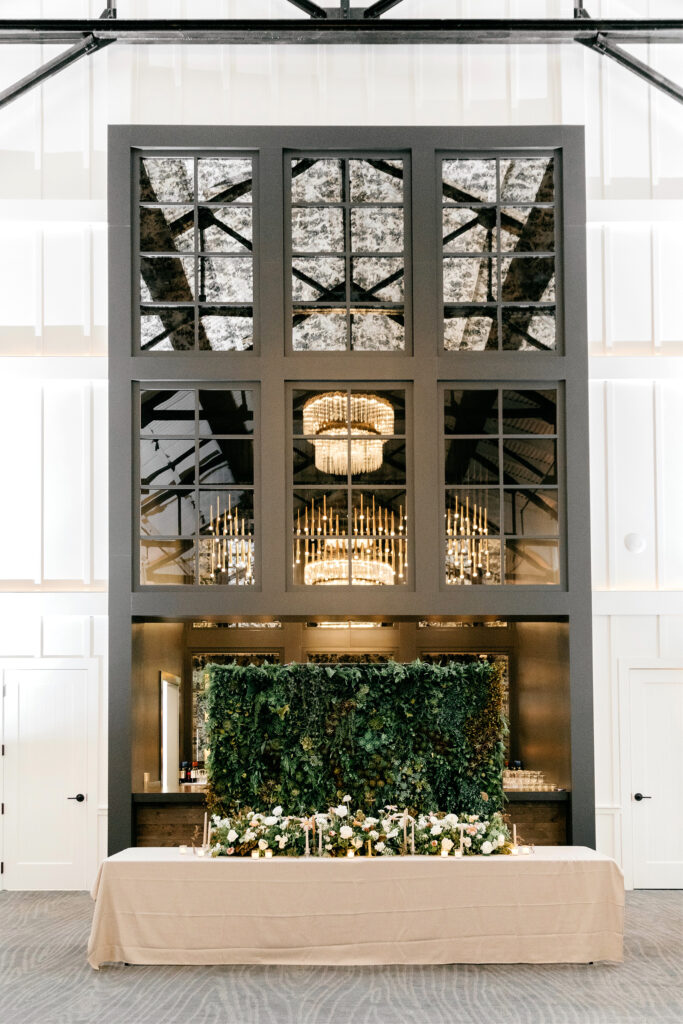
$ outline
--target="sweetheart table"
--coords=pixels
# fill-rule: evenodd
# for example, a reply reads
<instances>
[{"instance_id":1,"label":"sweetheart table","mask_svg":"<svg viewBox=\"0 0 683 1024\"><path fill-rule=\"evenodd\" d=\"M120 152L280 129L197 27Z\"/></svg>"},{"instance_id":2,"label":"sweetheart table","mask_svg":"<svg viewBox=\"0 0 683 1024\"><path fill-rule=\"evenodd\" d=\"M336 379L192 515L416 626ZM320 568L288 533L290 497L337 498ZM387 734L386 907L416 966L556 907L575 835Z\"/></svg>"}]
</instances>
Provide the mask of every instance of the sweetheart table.
<instances>
[{"instance_id":1,"label":"sweetheart table","mask_svg":"<svg viewBox=\"0 0 683 1024\"><path fill-rule=\"evenodd\" d=\"M223 964L358 965L476 963L580 963L623 960L623 875L614 860L583 847L542 847L526 856L325 858L200 858L173 848L131 848L104 860L91 894L96 901L87 961L97 970L102 963L205 965Z\"/></svg>"}]
</instances>

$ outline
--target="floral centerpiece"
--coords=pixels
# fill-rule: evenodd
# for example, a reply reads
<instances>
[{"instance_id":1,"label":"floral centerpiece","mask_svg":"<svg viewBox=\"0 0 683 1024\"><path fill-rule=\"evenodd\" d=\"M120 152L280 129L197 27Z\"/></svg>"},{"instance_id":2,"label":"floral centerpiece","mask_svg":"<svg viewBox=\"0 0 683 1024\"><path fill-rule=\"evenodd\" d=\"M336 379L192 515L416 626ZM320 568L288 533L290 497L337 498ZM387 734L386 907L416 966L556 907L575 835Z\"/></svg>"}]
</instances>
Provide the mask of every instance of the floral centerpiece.
<instances>
[{"instance_id":1,"label":"floral centerpiece","mask_svg":"<svg viewBox=\"0 0 683 1024\"><path fill-rule=\"evenodd\" d=\"M340 805L307 817L286 815L279 805L269 813L246 810L230 817L213 816L210 848L211 856L249 856L258 851L264 854L268 851L274 856L307 856L339 857L351 854L361 856L393 856L409 854L451 856L509 853L512 848L509 832L499 812L484 820L478 815L432 812L413 816L389 804L373 815L350 811L351 797L345 797Z\"/></svg>"}]
</instances>

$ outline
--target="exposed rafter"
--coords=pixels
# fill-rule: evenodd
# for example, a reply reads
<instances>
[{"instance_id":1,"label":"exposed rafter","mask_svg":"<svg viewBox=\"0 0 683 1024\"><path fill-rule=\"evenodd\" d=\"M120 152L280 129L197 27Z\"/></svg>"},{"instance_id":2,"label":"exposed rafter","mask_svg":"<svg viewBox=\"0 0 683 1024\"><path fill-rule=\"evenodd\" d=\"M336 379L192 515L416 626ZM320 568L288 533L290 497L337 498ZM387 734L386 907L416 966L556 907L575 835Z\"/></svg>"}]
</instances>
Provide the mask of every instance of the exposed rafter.
<instances>
[{"instance_id":1,"label":"exposed rafter","mask_svg":"<svg viewBox=\"0 0 683 1024\"><path fill-rule=\"evenodd\" d=\"M89 35L62 53L48 61L4 90L0 92L0 109L34 87L58 73L83 57L110 44L115 40L97 39Z\"/></svg>"}]
</instances>

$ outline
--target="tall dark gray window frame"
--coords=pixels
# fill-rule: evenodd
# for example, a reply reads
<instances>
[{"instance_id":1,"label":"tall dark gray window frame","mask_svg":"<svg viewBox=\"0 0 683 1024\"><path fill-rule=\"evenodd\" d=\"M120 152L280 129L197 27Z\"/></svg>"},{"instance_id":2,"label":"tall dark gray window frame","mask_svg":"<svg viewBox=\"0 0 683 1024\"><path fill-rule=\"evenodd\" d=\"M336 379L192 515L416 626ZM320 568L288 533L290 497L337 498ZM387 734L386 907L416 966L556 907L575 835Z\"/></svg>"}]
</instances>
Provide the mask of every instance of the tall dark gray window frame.
<instances>
[{"instance_id":1,"label":"tall dark gray window frame","mask_svg":"<svg viewBox=\"0 0 683 1024\"><path fill-rule=\"evenodd\" d=\"M570 635L573 842L594 844L593 722L592 703L586 310L584 129L577 126L519 127L206 127L112 125L109 136L110 605L109 817L110 851L131 843L131 617L173 619L221 616L375 616L398 617L495 615L501 618L567 618ZM135 583L133 551L136 474L132 458L134 384L139 381L260 383L261 432L260 587L138 588ZM413 413L412 587L286 589L291 536L282 523L288 492L288 383L339 382L410 383ZM406 352L288 352L285 230L285 157L289 151L363 153L370 150L409 154L412 182L412 290L412 349ZM565 579L562 587L442 587L442 488L440 383L489 382L562 385L565 405ZM134 354L135 287L134 242L135 210L133 184L139 154L162 155L169 151L250 153L257 156L261 200L254 241L259 253L254 289L260 309L259 346L247 352L161 352ZM552 150L559 166L557 201L561 214L563 346L556 352L450 352L442 350L441 269L441 195L437 185L441 155L493 153L545 154Z\"/></svg>"}]
</instances>

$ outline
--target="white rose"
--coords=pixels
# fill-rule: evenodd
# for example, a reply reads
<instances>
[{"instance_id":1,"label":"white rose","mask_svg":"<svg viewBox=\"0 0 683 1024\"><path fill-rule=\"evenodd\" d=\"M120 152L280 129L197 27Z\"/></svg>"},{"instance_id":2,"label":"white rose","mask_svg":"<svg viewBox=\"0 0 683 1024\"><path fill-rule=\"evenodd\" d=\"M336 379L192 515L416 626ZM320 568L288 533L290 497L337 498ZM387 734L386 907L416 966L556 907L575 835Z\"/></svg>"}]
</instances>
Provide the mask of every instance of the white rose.
<instances>
[{"instance_id":1,"label":"white rose","mask_svg":"<svg viewBox=\"0 0 683 1024\"><path fill-rule=\"evenodd\" d=\"M491 853L493 849L492 842L486 841L482 844L481 851L483 854L487 855Z\"/></svg>"},{"instance_id":2,"label":"white rose","mask_svg":"<svg viewBox=\"0 0 683 1024\"><path fill-rule=\"evenodd\" d=\"M342 804L335 808L334 807L335 814L339 817L344 817L347 815L348 811L347 807Z\"/></svg>"},{"instance_id":3,"label":"white rose","mask_svg":"<svg viewBox=\"0 0 683 1024\"><path fill-rule=\"evenodd\" d=\"M450 851L454 845L453 841L448 838L444 838L441 843L442 850Z\"/></svg>"},{"instance_id":4,"label":"white rose","mask_svg":"<svg viewBox=\"0 0 683 1024\"><path fill-rule=\"evenodd\" d=\"M472 840L469 836L464 839L463 843L465 847L470 848L472 844Z\"/></svg>"},{"instance_id":5,"label":"white rose","mask_svg":"<svg viewBox=\"0 0 683 1024\"><path fill-rule=\"evenodd\" d=\"M238 837L238 832L234 829L230 829L227 835L228 843L232 843L236 841Z\"/></svg>"},{"instance_id":6,"label":"white rose","mask_svg":"<svg viewBox=\"0 0 683 1024\"><path fill-rule=\"evenodd\" d=\"M380 853L385 849L385 845L387 845L383 842L378 842L375 847L376 851L380 852Z\"/></svg>"},{"instance_id":7,"label":"white rose","mask_svg":"<svg viewBox=\"0 0 683 1024\"><path fill-rule=\"evenodd\" d=\"M352 845L357 848L361 848L363 845L363 840L361 837L357 837L352 840Z\"/></svg>"},{"instance_id":8,"label":"white rose","mask_svg":"<svg viewBox=\"0 0 683 1024\"><path fill-rule=\"evenodd\" d=\"M279 805L274 808L273 807L273 812L272 812L274 816L280 816L282 813L282 807Z\"/></svg>"},{"instance_id":9,"label":"white rose","mask_svg":"<svg viewBox=\"0 0 683 1024\"><path fill-rule=\"evenodd\" d=\"M332 848L332 844L328 843L325 844L325 849L327 850L331 850Z\"/></svg>"},{"instance_id":10,"label":"white rose","mask_svg":"<svg viewBox=\"0 0 683 1024\"><path fill-rule=\"evenodd\" d=\"M366 824L372 827L373 826L377 824L378 824L379 819L375 817L367 816L365 819L365 824Z\"/></svg>"},{"instance_id":11,"label":"white rose","mask_svg":"<svg viewBox=\"0 0 683 1024\"><path fill-rule=\"evenodd\" d=\"M259 849L263 850L267 849L269 845L267 841L263 839L258 840L258 845Z\"/></svg>"},{"instance_id":12,"label":"white rose","mask_svg":"<svg viewBox=\"0 0 683 1024\"><path fill-rule=\"evenodd\" d=\"M282 837L278 842L279 849L284 849L285 845L286 847L287 839L284 837Z\"/></svg>"},{"instance_id":13,"label":"white rose","mask_svg":"<svg viewBox=\"0 0 683 1024\"><path fill-rule=\"evenodd\" d=\"M458 816L452 813L448 813L444 818L444 822L450 825L456 825L458 821L457 817Z\"/></svg>"},{"instance_id":14,"label":"white rose","mask_svg":"<svg viewBox=\"0 0 683 1024\"><path fill-rule=\"evenodd\" d=\"M269 816L264 819L264 823L268 826L271 826L277 824L277 820L278 820L276 816Z\"/></svg>"},{"instance_id":15,"label":"white rose","mask_svg":"<svg viewBox=\"0 0 683 1024\"><path fill-rule=\"evenodd\" d=\"M390 839L395 838L398 834L399 831L397 827L393 829L388 833L387 834L387 838Z\"/></svg>"},{"instance_id":16,"label":"white rose","mask_svg":"<svg viewBox=\"0 0 683 1024\"><path fill-rule=\"evenodd\" d=\"M244 837L244 841L248 842L254 840L256 837L256 833L251 830L247 830L245 833Z\"/></svg>"},{"instance_id":17,"label":"white rose","mask_svg":"<svg viewBox=\"0 0 683 1024\"><path fill-rule=\"evenodd\" d=\"M372 829L369 834L370 838L373 840L377 840L379 837L379 833L376 829Z\"/></svg>"},{"instance_id":18,"label":"white rose","mask_svg":"<svg viewBox=\"0 0 683 1024\"><path fill-rule=\"evenodd\" d=\"M340 838L347 839L353 835L353 829L347 825L343 825L340 830Z\"/></svg>"},{"instance_id":19,"label":"white rose","mask_svg":"<svg viewBox=\"0 0 683 1024\"><path fill-rule=\"evenodd\" d=\"M342 802L346 804L346 803L350 803L352 798L351 797L350 795L345 795L343 798Z\"/></svg>"},{"instance_id":20,"label":"white rose","mask_svg":"<svg viewBox=\"0 0 683 1024\"><path fill-rule=\"evenodd\" d=\"M505 842L505 838L501 833L498 837L498 844L497 842L498 847L500 847L504 846Z\"/></svg>"},{"instance_id":21,"label":"white rose","mask_svg":"<svg viewBox=\"0 0 683 1024\"><path fill-rule=\"evenodd\" d=\"M437 836L441 834L443 830L440 824L434 824L430 831L431 835Z\"/></svg>"}]
</instances>

